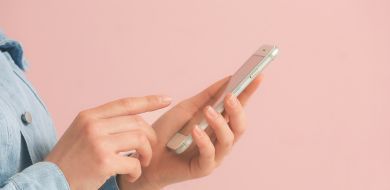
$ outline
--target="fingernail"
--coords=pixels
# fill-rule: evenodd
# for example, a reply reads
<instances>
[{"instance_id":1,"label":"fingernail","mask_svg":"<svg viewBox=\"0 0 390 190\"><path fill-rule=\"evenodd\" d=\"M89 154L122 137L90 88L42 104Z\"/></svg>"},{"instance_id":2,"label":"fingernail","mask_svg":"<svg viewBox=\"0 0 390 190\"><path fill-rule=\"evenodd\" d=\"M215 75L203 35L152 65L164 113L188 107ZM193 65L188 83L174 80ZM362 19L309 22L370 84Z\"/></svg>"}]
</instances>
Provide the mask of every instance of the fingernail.
<instances>
[{"instance_id":1,"label":"fingernail","mask_svg":"<svg viewBox=\"0 0 390 190\"><path fill-rule=\"evenodd\" d=\"M197 136L202 137L203 135L203 134L201 130L198 125L195 125L195 126L194 130L195 128L195 132Z\"/></svg>"},{"instance_id":2,"label":"fingernail","mask_svg":"<svg viewBox=\"0 0 390 190\"><path fill-rule=\"evenodd\" d=\"M206 111L207 109L207 113L210 117L215 118L219 115L218 114L211 106L207 106Z\"/></svg>"},{"instance_id":3,"label":"fingernail","mask_svg":"<svg viewBox=\"0 0 390 190\"><path fill-rule=\"evenodd\" d=\"M234 107L238 104L238 100L232 93L229 97L228 101L231 106Z\"/></svg>"},{"instance_id":4,"label":"fingernail","mask_svg":"<svg viewBox=\"0 0 390 190\"><path fill-rule=\"evenodd\" d=\"M172 99L171 97L167 96L161 96L161 102L164 103L171 103Z\"/></svg>"}]
</instances>

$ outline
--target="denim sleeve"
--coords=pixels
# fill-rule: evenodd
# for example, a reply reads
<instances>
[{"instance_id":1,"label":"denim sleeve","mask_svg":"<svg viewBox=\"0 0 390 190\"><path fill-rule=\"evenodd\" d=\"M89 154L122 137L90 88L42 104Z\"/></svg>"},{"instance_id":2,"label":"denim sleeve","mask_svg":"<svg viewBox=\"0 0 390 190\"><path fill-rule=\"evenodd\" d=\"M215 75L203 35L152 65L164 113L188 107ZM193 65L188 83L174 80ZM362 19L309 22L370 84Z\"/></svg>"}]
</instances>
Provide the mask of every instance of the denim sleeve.
<instances>
[{"instance_id":1,"label":"denim sleeve","mask_svg":"<svg viewBox=\"0 0 390 190\"><path fill-rule=\"evenodd\" d=\"M116 176L113 176L109 178L106 182L100 189L101 190L119 190L119 188L116 180Z\"/></svg>"},{"instance_id":2,"label":"denim sleeve","mask_svg":"<svg viewBox=\"0 0 390 190\"><path fill-rule=\"evenodd\" d=\"M70 189L66 179L62 172L55 164L48 162L39 162L28 167L21 172L16 174L7 180L0 186L0 190L40 190L44 189L57 190L68 190Z\"/></svg>"}]
</instances>

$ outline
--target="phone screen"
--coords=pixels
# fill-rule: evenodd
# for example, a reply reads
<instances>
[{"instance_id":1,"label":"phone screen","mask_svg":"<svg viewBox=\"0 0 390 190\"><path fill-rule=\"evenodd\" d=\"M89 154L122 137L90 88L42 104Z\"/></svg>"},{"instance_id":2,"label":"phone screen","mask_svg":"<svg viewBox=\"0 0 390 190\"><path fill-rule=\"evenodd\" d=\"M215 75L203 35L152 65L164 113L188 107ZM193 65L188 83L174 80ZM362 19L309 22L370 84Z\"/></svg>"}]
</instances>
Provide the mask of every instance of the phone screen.
<instances>
[{"instance_id":1,"label":"phone screen","mask_svg":"<svg viewBox=\"0 0 390 190\"><path fill-rule=\"evenodd\" d=\"M217 111L222 112L221 104L223 104L223 101L225 97L228 93L232 93L237 96L241 93L239 89L243 89L257 76L252 76L251 74L252 72L256 67L263 58L264 60L264 56L253 54L245 63L245 64L241 66L231 78L221 94L218 94L218 95L214 104L211 105L217 110Z\"/></svg>"}]
</instances>

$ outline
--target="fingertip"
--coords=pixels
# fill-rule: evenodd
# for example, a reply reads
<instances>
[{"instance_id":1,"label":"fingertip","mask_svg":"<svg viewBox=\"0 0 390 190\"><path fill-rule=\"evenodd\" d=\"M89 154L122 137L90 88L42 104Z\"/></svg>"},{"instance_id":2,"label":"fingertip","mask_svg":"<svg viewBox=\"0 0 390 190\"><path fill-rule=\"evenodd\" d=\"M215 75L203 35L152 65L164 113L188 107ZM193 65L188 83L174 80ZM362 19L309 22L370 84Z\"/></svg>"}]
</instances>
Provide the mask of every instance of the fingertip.
<instances>
[{"instance_id":1,"label":"fingertip","mask_svg":"<svg viewBox=\"0 0 390 190\"><path fill-rule=\"evenodd\" d=\"M198 173L202 176L209 174L215 167L215 152L216 154L215 148L213 144L210 139L211 138L204 138L203 144L197 141L196 144L198 148L199 155L196 158L196 164L199 166L196 168L199 168Z\"/></svg>"},{"instance_id":2,"label":"fingertip","mask_svg":"<svg viewBox=\"0 0 390 190\"><path fill-rule=\"evenodd\" d=\"M200 129L198 125L196 125L193 130L192 133L195 143L196 144L198 148L202 155L203 154L211 154L212 152L213 147L213 143L212 143L210 138L209 137L206 133L206 132Z\"/></svg>"},{"instance_id":3,"label":"fingertip","mask_svg":"<svg viewBox=\"0 0 390 190\"><path fill-rule=\"evenodd\" d=\"M205 110L204 111L204 115L207 122L210 127L214 130L220 130L224 124L223 122L227 122L224 119L224 118L221 113L215 111L211 106L207 106ZM229 107L228 109L230 109Z\"/></svg>"},{"instance_id":4,"label":"fingertip","mask_svg":"<svg viewBox=\"0 0 390 190\"><path fill-rule=\"evenodd\" d=\"M203 149L206 145L207 147L208 139L211 142L210 138L208 136L204 130L200 129L198 125L195 125L195 126L192 132L192 135L194 139L195 143L198 147L199 149Z\"/></svg>"},{"instance_id":5,"label":"fingertip","mask_svg":"<svg viewBox=\"0 0 390 190\"><path fill-rule=\"evenodd\" d=\"M216 111L212 106L209 105L205 107L204 112L205 116L211 120L214 120L218 118L221 114Z\"/></svg>"},{"instance_id":6,"label":"fingertip","mask_svg":"<svg viewBox=\"0 0 390 190\"><path fill-rule=\"evenodd\" d=\"M195 125L195 126L192 133L193 133L193 136L198 139L202 138L204 135L204 131L200 129L198 125Z\"/></svg>"}]
</instances>

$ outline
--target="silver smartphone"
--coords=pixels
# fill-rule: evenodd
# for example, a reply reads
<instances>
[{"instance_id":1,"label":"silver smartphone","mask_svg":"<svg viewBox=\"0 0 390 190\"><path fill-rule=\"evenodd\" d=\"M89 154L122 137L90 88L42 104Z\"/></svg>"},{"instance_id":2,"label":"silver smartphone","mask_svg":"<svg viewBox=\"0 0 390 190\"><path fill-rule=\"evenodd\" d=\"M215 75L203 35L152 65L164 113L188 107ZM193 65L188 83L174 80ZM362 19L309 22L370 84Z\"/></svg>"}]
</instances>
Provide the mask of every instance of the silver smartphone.
<instances>
[{"instance_id":1,"label":"silver smartphone","mask_svg":"<svg viewBox=\"0 0 390 190\"><path fill-rule=\"evenodd\" d=\"M206 104L213 107L217 112L222 113L224 110L224 105L223 101L225 96L229 93L233 93L237 97L252 81L265 67L269 63L275 58L279 51L277 47L273 45L263 45L234 73L230 79L218 92L215 97ZM191 134L192 129L196 125L198 125L200 129L205 130L208 128L208 124L200 110L194 117L185 124L183 128L179 131L171 138L167 144L168 148L174 151L178 154L182 153L189 148L193 141Z\"/></svg>"}]
</instances>

